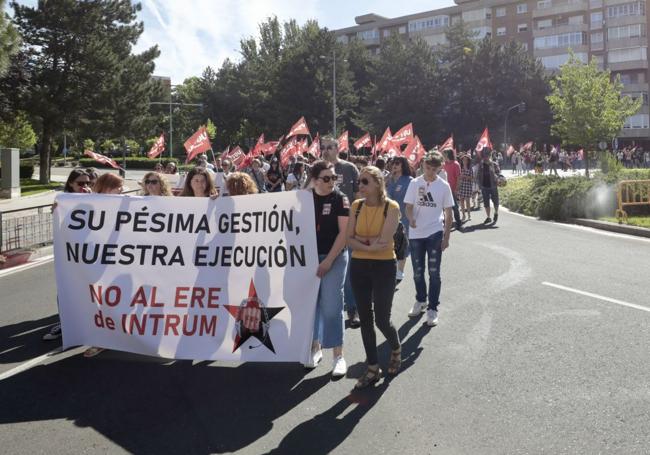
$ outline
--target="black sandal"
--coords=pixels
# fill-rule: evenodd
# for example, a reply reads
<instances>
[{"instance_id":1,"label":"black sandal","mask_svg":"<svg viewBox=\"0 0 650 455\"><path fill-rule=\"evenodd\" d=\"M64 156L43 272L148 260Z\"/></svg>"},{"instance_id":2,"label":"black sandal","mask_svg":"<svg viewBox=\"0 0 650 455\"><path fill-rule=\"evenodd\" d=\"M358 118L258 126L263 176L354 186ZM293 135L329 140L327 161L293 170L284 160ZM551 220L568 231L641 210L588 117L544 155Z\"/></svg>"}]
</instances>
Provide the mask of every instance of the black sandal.
<instances>
[{"instance_id":1,"label":"black sandal","mask_svg":"<svg viewBox=\"0 0 650 455\"><path fill-rule=\"evenodd\" d=\"M396 375L400 371L402 362L401 353L401 346L399 349L391 352L391 356L389 362L388 373L392 375Z\"/></svg>"},{"instance_id":2,"label":"black sandal","mask_svg":"<svg viewBox=\"0 0 650 455\"><path fill-rule=\"evenodd\" d=\"M375 368L368 367L364 375L360 377L355 385L355 389L362 389L367 387L377 382L381 377L382 371L379 366Z\"/></svg>"}]
</instances>

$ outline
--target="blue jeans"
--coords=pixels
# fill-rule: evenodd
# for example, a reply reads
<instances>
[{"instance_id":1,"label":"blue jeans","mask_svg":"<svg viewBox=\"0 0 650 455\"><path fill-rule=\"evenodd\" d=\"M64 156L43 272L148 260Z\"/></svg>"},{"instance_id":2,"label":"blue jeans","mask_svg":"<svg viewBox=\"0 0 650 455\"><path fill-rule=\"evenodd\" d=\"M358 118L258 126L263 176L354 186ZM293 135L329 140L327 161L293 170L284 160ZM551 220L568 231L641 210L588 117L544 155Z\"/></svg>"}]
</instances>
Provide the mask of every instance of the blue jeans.
<instances>
[{"instance_id":1,"label":"blue jeans","mask_svg":"<svg viewBox=\"0 0 650 455\"><path fill-rule=\"evenodd\" d=\"M347 254L343 252L336 258L327 274L321 278L317 302L314 324L314 330L313 341L319 341L323 348L330 348L342 346L343 342L344 327L343 308L343 290L348 262ZM327 256L325 255L319 255L319 263Z\"/></svg>"},{"instance_id":2,"label":"blue jeans","mask_svg":"<svg viewBox=\"0 0 650 455\"><path fill-rule=\"evenodd\" d=\"M357 307L355 297L352 288L350 277L350 269L348 266L347 271L345 278L344 289L344 296L345 308L348 313L352 314L357 312ZM345 252L347 259L347 263L350 263L352 251L348 248Z\"/></svg>"},{"instance_id":3,"label":"blue jeans","mask_svg":"<svg viewBox=\"0 0 650 455\"><path fill-rule=\"evenodd\" d=\"M428 267L429 278L428 309L433 310L437 310L441 287L441 281L440 272L442 252L441 246L443 235L443 231L439 231L426 238L416 239L410 239L411 256L416 292L416 300L419 302L427 302L427 286L425 276L425 267Z\"/></svg>"}]
</instances>

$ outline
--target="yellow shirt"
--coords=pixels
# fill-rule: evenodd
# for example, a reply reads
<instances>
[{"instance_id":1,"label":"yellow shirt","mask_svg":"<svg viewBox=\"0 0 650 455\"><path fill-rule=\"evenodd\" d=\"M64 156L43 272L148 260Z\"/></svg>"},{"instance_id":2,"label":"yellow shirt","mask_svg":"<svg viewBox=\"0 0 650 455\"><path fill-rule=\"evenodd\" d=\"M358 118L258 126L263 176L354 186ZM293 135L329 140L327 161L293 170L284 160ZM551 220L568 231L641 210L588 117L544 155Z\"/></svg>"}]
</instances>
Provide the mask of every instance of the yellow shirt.
<instances>
[{"instance_id":1,"label":"yellow shirt","mask_svg":"<svg viewBox=\"0 0 650 455\"><path fill-rule=\"evenodd\" d=\"M384 212L385 204L371 207L364 203L356 220L355 235L363 237L376 237L380 236L385 221ZM364 259L385 260L396 259L393 237L391 236L390 241L386 249L375 251L369 251L353 250L351 258ZM399 206L397 202L387 199L389 205L387 213L391 210L399 210ZM350 209L351 214L356 213L361 200L355 200Z\"/></svg>"}]
</instances>

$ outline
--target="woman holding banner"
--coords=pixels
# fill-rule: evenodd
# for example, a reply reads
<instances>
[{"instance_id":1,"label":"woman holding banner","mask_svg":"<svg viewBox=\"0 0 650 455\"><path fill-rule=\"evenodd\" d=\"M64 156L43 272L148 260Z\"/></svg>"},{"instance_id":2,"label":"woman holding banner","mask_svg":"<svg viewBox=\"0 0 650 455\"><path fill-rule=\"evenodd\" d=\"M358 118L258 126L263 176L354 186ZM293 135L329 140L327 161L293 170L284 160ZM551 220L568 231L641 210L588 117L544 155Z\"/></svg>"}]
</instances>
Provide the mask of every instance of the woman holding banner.
<instances>
[{"instance_id":1,"label":"woman holding banner","mask_svg":"<svg viewBox=\"0 0 650 455\"><path fill-rule=\"evenodd\" d=\"M350 268L351 282L359 313L361 324L362 339L366 353L368 366L366 371L356 384L354 388L364 388L378 381L382 373L378 363L377 343L373 320L385 337L392 349L388 370L388 374L397 374L401 366L401 346L398 334L390 319L396 279L396 257L393 237L399 223L400 211L398 203L387 198L383 174L379 169L373 166L368 166L362 169L359 178L359 194L365 198L357 200L352 204L350 221L347 227L347 244L353 250Z\"/></svg>"},{"instance_id":2,"label":"woman holding banner","mask_svg":"<svg viewBox=\"0 0 650 455\"><path fill-rule=\"evenodd\" d=\"M348 369L342 351L344 329L343 306L343 292L347 266L347 255L344 251L346 240L346 229L349 213L349 202L346 196L335 188L336 180L333 164L325 161L316 161L311 169L310 176L313 187L313 194L315 209L317 245L319 260L317 275L321 280L317 301L311 359L305 366L313 369L322 359L322 348L333 348L333 364L332 377L344 377Z\"/></svg>"}]
</instances>

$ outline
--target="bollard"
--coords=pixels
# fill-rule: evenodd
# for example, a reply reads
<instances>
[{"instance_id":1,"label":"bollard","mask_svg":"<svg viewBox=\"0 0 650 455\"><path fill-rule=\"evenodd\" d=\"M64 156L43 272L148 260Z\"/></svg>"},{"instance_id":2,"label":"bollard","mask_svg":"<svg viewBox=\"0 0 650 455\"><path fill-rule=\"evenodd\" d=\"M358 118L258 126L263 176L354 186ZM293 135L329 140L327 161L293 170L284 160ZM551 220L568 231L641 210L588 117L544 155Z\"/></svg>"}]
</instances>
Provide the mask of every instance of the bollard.
<instances>
[{"instance_id":1,"label":"bollard","mask_svg":"<svg viewBox=\"0 0 650 455\"><path fill-rule=\"evenodd\" d=\"M0 187L0 198L7 199L15 198L21 196L20 181L20 162L19 149L11 148L0 149L0 161L2 169L2 177Z\"/></svg>"}]
</instances>

